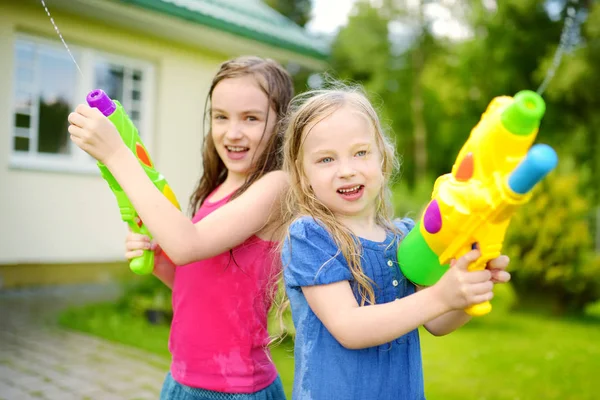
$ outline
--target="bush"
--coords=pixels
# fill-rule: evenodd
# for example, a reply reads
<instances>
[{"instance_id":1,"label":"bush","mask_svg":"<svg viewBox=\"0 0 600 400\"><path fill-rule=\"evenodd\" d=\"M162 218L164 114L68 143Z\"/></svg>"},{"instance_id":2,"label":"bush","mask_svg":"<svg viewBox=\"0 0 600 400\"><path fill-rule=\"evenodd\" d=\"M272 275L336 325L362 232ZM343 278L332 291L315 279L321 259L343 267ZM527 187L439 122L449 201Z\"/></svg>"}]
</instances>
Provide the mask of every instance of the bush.
<instances>
[{"instance_id":1,"label":"bush","mask_svg":"<svg viewBox=\"0 0 600 400\"><path fill-rule=\"evenodd\" d=\"M587 305L600 298L600 256L594 252L593 236L590 225L592 221L593 209L588 198L581 194L580 185L580 174L575 172L561 173L554 173L548 176L536 191L530 202L521 207L513 218L507 234L504 250L512 259L510 267L518 307L546 308L556 313L574 312L583 313Z\"/></svg>"},{"instance_id":2,"label":"bush","mask_svg":"<svg viewBox=\"0 0 600 400\"><path fill-rule=\"evenodd\" d=\"M394 210L394 214L396 218L402 218L407 217L416 220L420 217L423 210L430 200L434 184L434 180L428 178L416 183L415 188L410 188L407 184L405 180L401 180L392 186L392 203Z\"/></svg>"},{"instance_id":3,"label":"bush","mask_svg":"<svg viewBox=\"0 0 600 400\"><path fill-rule=\"evenodd\" d=\"M139 276L131 282L127 283L123 296L117 303L117 309L122 312L137 316L142 316L150 322L154 324L169 324L172 316L171 290L153 275Z\"/></svg>"}]
</instances>

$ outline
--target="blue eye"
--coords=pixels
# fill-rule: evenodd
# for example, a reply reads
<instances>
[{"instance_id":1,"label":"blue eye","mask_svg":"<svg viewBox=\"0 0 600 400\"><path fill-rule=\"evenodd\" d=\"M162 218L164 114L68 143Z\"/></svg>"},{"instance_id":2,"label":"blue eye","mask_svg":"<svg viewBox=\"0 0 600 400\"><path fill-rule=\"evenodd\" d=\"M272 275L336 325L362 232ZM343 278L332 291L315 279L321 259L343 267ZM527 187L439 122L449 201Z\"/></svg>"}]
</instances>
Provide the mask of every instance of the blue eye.
<instances>
[{"instance_id":1,"label":"blue eye","mask_svg":"<svg viewBox=\"0 0 600 400\"><path fill-rule=\"evenodd\" d=\"M319 159L319 163L329 163L333 161L333 158L331 157L325 157L320 160Z\"/></svg>"},{"instance_id":2,"label":"blue eye","mask_svg":"<svg viewBox=\"0 0 600 400\"><path fill-rule=\"evenodd\" d=\"M360 157L366 156L367 155L367 151L366 150L362 150L356 153L356 155Z\"/></svg>"}]
</instances>

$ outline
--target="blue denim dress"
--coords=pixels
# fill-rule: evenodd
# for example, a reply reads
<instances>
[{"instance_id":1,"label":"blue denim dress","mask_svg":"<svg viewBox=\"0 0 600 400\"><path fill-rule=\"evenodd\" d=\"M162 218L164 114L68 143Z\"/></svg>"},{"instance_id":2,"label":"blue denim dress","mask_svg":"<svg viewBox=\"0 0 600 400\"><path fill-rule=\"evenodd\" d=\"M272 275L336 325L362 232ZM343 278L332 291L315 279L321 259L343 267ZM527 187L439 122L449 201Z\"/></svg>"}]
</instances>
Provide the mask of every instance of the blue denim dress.
<instances>
[{"instance_id":1,"label":"blue denim dress","mask_svg":"<svg viewBox=\"0 0 600 400\"><path fill-rule=\"evenodd\" d=\"M282 254L286 292L290 300L293 320L296 329L295 348L295 372L293 394L295 400L319 400L323 399L356 400L375 399L379 400L424 399L424 392L419 333L416 329L388 343L369 348L356 350L344 348L329 332L310 308L300 287L325 284L348 280L353 288L356 299L360 304L360 298L347 263L341 253L337 255L337 247L328 232L311 217L302 217L291 225L289 238L285 241ZM416 287L403 276L397 264L397 245L399 238L390 232L384 242L375 242L360 238L363 249L362 260L363 271L374 281L376 304L387 303L414 293ZM414 221L405 219L396 221L396 225L404 235L414 227Z\"/></svg>"}]
</instances>

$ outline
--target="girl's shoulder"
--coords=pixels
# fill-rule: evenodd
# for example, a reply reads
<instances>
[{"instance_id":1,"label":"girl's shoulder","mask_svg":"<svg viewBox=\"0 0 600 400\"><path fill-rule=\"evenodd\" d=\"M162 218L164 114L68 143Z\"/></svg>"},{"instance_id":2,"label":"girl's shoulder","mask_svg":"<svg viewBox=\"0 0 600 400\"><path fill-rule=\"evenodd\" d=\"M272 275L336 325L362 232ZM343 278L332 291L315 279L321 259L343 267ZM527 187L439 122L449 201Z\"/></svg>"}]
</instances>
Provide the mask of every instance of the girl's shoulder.
<instances>
[{"instance_id":1,"label":"girl's shoulder","mask_svg":"<svg viewBox=\"0 0 600 400\"><path fill-rule=\"evenodd\" d=\"M410 218L406 217L399 219L401 218L394 219L393 222L395 226L400 232L402 236L406 236L415 226L415 221Z\"/></svg>"},{"instance_id":2,"label":"girl's shoulder","mask_svg":"<svg viewBox=\"0 0 600 400\"><path fill-rule=\"evenodd\" d=\"M291 237L304 239L322 243L322 244L333 247L337 247L332 236L322 223L318 220L310 216L300 216L289 225L289 234ZM400 233L402 237L406 236L415 226L415 221L410 218L399 218L392 221Z\"/></svg>"},{"instance_id":3,"label":"girl's shoulder","mask_svg":"<svg viewBox=\"0 0 600 400\"><path fill-rule=\"evenodd\" d=\"M269 172L250 185L250 187L240 197L246 197L250 198L251 202L261 201L260 204L264 201L269 201L280 198L289 186L287 174L280 170L279 170Z\"/></svg>"},{"instance_id":4,"label":"girl's shoulder","mask_svg":"<svg viewBox=\"0 0 600 400\"><path fill-rule=\"evenodd\" d=\"M291 223L288 234L284 242L281 254L285 282L288 287L299 287L333 283L342 280L351 280L352 276L346 262L326 228L317 220L309 216L301 216Z\"/></svg>"},{"instance_id":5,"label":"girl's shoulder","mask_svg":"<svg viewBox=\"0 0 600 400\"><path fill-rule=\"evenodd\" d=\"M295 242L300 241L306 241L318 246L326 251L338 249L333 238L329 232L321 222L311 216L300 216L290 224L288 232L288 239Z\"/></svg>"},{"instance_id":6,"label":"girl's shoulder","mask_svg":"<svg viewBox=\"0 0 600 400\"><path fill-rule=\"evenodd\" d=\"M290 234L300 236L309 236L330 237L329 233L323 225L318 220L311 216L300 216L291 223L289 229Z\"/></svg>"},{"instance_id":7,"label":"girl's shoulder","mask_svg":"<svg viewBox=\"0 0 600 400\"><path fill-rule=\"evenodd\" d=\"M277 184L281 186L287 187L289 181L288 174L281 170L275 170L266 173L260 178L255 183L262 182L267 182L271 184Z\"/></svg>"}]
</instances>

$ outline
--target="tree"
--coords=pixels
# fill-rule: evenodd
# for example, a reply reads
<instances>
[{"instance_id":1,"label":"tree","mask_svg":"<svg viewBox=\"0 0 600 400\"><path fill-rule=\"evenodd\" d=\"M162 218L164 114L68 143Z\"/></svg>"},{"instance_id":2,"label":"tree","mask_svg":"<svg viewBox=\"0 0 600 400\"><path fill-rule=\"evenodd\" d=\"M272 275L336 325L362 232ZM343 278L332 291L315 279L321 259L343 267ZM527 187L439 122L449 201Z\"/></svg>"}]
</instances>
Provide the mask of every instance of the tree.
<instances>
[{"instance_id":1,"label":"tree","mask_svg":"<svg viewBox=\"0 0 600 400\"><path fill-rule=\"evenodd\" d=\"M564 25L567 0L515 0L462 2L383 0L377 8L373 2L364 0L357 3L347 25L339 33L333 46L332 65L341 78L358 81L364 85L379 108L382 121L392 126L409 188L422 187L424 158L417 155L425 148L427 174L434 177L449 172L459 150L491 101L495 96L512 95L524 89L535 90L540 86L551 64ZM600 3L579 0L580 14L585 18L576 48L566 54L560 67L544 94L546 112L536 141L548 143L559 152L559 166L573 159L578 169L550 176L532 202L521 208L507 239L507 251L514 256L515 270L514 283L524 303L528 292L548 299L555 307L580 311L585 304L598 296L599 260L593 254L593 228L590 217L599 196L600 156L600 68ZM449 40L436 33L430 11L433 7L444 6L451 16L467 27L472 35L463 40ZM398 210L406 211L407 196L417 204L422 196L406 194L406 184L399 196Z\"/></svg>"},{"instance_id":2,"label":"tree","mask_svg":"<svg viewBox=\"0 0 600 400\"><path fill-rule=\"evenodd\" d=\"M566 136L569 144L568 149L570 153L574 155L578 164L589 166L593 181L589 182L593 204L600 205L600 187L598 178L600 174L600 117L598 113L600 106L600 72L597 67L600 63L600 6L599 2L585 1L580 6L579 15L586 16L576 48L566 54L547 90L547 97L553 101L556 116L553 120L554 127L564 144ZM551 53L538 71L540 76L549 68L551 61Z\"/></svg>"},{"instance_id":3,"label":"tree","mask_svg":"<svg viewBox=\"0 0 600 400\"><path fill-rule=\"evenodd\" d=\"M332 45L331 62L332 68L340 79L360 83L372 94L385 92L385 83L387 75L387 68L389 63L390 45L388 38L388 29L387 25L389 21L379 10L371 6L369 2L363 0L356 3L353 12L349 17L348 24L340 30Z\"/></svg>"},{"instance_id":4,"label":"tree","mask_svg":"<svg viewBox=\"0 0 600 400\"><path fill-rule=\"evenodd\" d=\"M389 27L406 20L415 21L414 15L403 9L408 5L387 1L382 8L375 7L368 1L363 0L356 3L347 25L341 29L332 46L332 67L341 79L361 83L371 95L371 100L377 105L381 105L380 112L384 125L389 125L395 133L397 147L403 159L404 174L411 184L425 176L427 169L427 148L426 97L421 82L421 75L430 54L435 50L435 42L419 20L423 18L420 3L417 12L417 27L413 31L402 34L395 33Z\"/></svg>"},{"instance_id":5,"label":"tree","mask_svg":"<svg viewBox=\"0 0 600 400\"><path fill-rule=\"evenodd\" d=\"M300 26L304 27L305 24L310 20L312 7L311 0L265 0L265 3Z\"/></svg>"},{"instance_id":6,"label":"tree","mask_svg":"<svg viewBox=\"0 0 600 400\"><path fill-rule=\"evenodd\" d=\"M593 252L593 239L589 229L588 211L590 206L590 200L582 189L581 174L575 169L568 170L562 169L546 178L536 191L530 203L520 209L511 222L505 245L506 252L514 260L511 264L512 283L518 299L517 307L526 308L531 307L549 309L556 313L583 313L586 305L600 299L600 255Z\"/></svg>"},{"instance_id":7,"label":"tree","mask_svg":"<svg viewBox=\"0 0 600 400\"><path fill-rule=\"evenodd\" d=\"M421 181L426 177L427 165L427 141L428 133L425 117L425 97L422 77L433 46L429 24L424 15L424 8L428 1L418 0L409 1L405 0L385 0L383 7L386 14L391 16L391 20L411 27L412 33L410 39L412 43L409 51L404 54L400 53L395 56L405 60L397 62L407 65L411 72L410 97L410 106L413 135L412 140L413 144L414 176L414 181Z\"/></svg>"}]
</instances>

